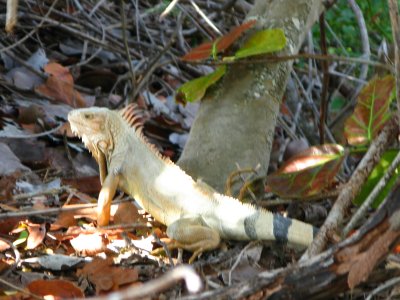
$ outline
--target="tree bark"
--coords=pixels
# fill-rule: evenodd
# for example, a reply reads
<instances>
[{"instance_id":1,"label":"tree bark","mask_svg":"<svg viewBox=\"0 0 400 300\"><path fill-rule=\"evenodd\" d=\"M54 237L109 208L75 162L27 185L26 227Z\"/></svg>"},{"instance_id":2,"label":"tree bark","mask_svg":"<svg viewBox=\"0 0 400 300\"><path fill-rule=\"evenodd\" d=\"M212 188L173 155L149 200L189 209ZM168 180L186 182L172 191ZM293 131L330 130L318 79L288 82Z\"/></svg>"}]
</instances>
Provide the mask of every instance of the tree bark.
<instances>
[{"instance_id":1,"label":"tree bark","mask_svg":"<svg viewBox=\"0 0 400 300\"><path fill-rule=\"evenodd\" d=\"M220 192L224 191L225 181L232 172L237 170L236 163L241 169L254 168L260 164L259 175L264 177L267 173L277 117L289 74L292 66L292 61L284 62L263 64L233 65L229 67L227 73L219 84L208 92L204 98L193 126L186 146L178 163L189 174L196 178L200 178ZM257 0L248 17L258 19L257 30L268 28L282 28L287 38L287 45L282 53L287 54L294 54L298 52L306 34L324 9L323 0Z\"/></svg>"}]
</instances>

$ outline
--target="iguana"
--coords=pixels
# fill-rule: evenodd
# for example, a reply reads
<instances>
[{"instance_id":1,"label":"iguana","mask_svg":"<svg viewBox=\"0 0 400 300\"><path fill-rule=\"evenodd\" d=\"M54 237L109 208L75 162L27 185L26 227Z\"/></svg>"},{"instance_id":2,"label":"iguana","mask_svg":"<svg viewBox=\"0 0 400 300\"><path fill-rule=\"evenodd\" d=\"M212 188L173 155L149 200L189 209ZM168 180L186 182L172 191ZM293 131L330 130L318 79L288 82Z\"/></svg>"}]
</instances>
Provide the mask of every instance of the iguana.
<instances>
[{"instance_id":1,"label":"iguana","mask_svg":"<svg viewBox=\"0 0 400 300\"><path fill-rule=\"evenodd\" d=\"M315 228L311 225L257 208L249 204L243 204L237 199L220 194L200 181L195 181L180 168L167 158L162 156L147 140L138 127L132 126L135 118L129 120L129 107L121 111L114 111L106 108L92 107L73 110L67 115L72 131L81 138L98 163L102 187L98 199L98 226L104 226L109 223L111 202L117 188L132 196L138 203L158 221L167 225L167 234L173 241L167 246L171 249L180 248L193 252L190 263L203 252L217 248L221 239L240 240L261 240L285 242L297 248L309 246L315 233Z\"/></svg>"}]
</instances>

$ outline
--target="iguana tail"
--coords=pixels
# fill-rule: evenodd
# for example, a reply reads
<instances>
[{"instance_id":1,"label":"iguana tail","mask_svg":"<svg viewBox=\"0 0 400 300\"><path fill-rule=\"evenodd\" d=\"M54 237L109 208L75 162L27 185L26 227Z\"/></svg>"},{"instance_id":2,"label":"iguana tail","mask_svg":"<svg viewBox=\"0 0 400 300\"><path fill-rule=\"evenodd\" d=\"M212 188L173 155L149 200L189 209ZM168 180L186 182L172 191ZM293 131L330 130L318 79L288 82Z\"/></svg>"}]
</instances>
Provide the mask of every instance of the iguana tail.
<instances>
[{"instance_id":1,"label":"iguana tail","mask_svg":"<svg viewBox=\"0 0 400 300\"><path fill-rule=\"evenodd\" d=\"M243 204L239 202L227 201L221 200L215 212L222 221L220 225L221 237L226 239L241 240L256 240L275 241L288 244L297 248L305 248L311 243L317 231L317 229L311 225L297 220L284 217L279 214L270 212L264 209L255 208L253 205Z\"/></svg>"}]
</instances>

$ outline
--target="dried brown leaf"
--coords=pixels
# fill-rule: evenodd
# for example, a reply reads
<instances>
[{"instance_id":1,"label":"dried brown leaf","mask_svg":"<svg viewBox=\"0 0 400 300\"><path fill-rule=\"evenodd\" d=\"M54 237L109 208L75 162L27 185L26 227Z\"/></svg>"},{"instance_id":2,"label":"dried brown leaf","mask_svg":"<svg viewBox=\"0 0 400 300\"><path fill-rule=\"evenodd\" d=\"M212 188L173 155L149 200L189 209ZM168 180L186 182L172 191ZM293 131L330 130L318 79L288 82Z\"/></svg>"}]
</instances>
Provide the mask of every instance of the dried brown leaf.
<instances>
[{"instance_id":1,"label":"dried brown leaf","mask_svg":"<svg viewBox=\"0 0 400 300\"><path fill-rule=\"evenodd\" d=\"M79 288L72 283L68 281L62 280L36 280L28 284L26 288L32 293L44 297L53 297L50 299L80 298L84 298L84 294Z\"/></svg>"},{"instance_id":2,"label":"dried brown leaf","mask_svg":"<svg viewBox=\"0 0 400 300\"><path fill-rule=\"evenodd\" d=\"M74 89L74 83L73 78L68 69L64 67L57 63L50 63L45 67L45 71L50 74L45 83L35 88L35 91L42 95L55 101L62 102L68 104L73 107L86 107L86 101L79 92Z\"/></svg>"},{"instance_id":3,"label":"dried brown leaf","mask_svg":"<svg viewBox=\"0 0 400 300\"><path fill-rule=\"evenodd\" d=\"M116 290L122 285L135 282L138 280L138 272L133 269L126 269L119 267L113 265L113 259L111 258L104 259L98 258L94 258L94 260L86 265L81 269L77 271L77 276L87 276L90 281L96 286L96 290L97 294L103 291Z\"/></svg>"}]
</instances>

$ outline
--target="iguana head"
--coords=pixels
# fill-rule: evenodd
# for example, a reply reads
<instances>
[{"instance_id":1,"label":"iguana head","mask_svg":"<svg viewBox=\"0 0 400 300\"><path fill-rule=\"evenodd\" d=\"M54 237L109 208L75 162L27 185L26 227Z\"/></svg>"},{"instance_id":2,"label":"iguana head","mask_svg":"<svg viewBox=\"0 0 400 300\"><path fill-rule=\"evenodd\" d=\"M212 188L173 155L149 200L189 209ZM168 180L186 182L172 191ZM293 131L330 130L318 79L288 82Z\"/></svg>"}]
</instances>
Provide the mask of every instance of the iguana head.
<instances>
[{"instance_id":1,"label":"iguana head","mask_svg":"<svg viewBox=\"0 0 400 300\"><path fill-rule=\"evenodd\" d=\"M112 131L116 129L115 121L119 119L115 115L116 113L106 108L94 107L89 108L85 108L72 110L68 115L68 120L70 124L72 132L81 138L85 145L97 160L100 156L100 154L107 154L114 148L115 138L115 133Z\"/></svg>"}]
</instances>

